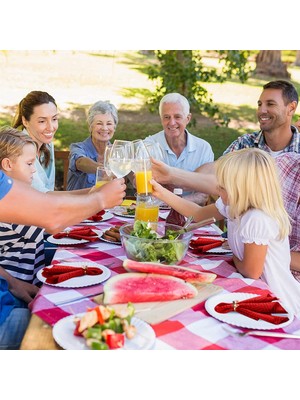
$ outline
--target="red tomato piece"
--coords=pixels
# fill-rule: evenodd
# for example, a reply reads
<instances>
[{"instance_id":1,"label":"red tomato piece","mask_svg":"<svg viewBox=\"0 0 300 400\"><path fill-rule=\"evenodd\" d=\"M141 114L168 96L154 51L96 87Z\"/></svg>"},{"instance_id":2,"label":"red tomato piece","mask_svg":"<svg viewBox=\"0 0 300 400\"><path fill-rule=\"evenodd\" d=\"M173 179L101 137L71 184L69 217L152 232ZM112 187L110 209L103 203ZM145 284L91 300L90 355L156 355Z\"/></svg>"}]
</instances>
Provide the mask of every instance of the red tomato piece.
<instances>
[{"instance_id":1,"label":"red tomato piece","mask_svg":"<svg viewBox=\"0 0 300 400\"><path fill-rule=\"evenodd\" d=\"M125 342L125 338L124 334L120 333L114 333L116 334L111 334L107 335L106 340L106 342L110 349L114 349L121 348L123 347Z\"/></svg>"}]
</instances>

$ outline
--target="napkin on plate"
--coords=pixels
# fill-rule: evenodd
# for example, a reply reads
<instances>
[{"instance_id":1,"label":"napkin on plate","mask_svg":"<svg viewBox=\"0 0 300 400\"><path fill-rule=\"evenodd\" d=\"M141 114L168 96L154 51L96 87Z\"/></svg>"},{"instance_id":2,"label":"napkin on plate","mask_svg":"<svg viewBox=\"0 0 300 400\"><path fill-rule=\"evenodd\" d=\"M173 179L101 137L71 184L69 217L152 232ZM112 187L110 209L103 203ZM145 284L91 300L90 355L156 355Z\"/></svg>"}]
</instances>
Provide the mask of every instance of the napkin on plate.
<instances>
[{"instance_id":1,"label":"napkin on plate","mask_svg":"<svg viewBox=\"0 0 300 400\"><path fill-rule=\"evenodd\" d=\"M231 303L220 303L215 306L215 311L219 313L226 313L234 311L244 315L252 319L258 320L260 319L276 325L283 323L289 320L289 318L284 316L274 315L272 314L287 314L287 311L283 308L279 302L273 300L278 300L278 298L269 294L263 295L254 297L246 300L240 301L234 301Z\"/></svg>"},{"instance_id":2,"label":"napkin on plate","mask_svg":"<svg viewBox=\"0 0 300 400\"><path fill-rule=\"evenodd\" d=\"M210 238L204 238L200 237L198 238L190 241L190 247L193 251L193 252L197 254L206 252L211 249L221 246L224 240L219 239L221 240Z\"/></svg>"},{"instance_id":3,"label":"napkin on plate","mask_svg":"<svg viewBox=\"0 0 300 400\"><path fill-rule=\"evenodd\" d=\"M67 238L76 239L80 240L83 239L91 242L99 240L99 238L91 228L87 227L82 227L78 228L75 228L68 231L58 233L52 236L56 239Z\"/></svg>"},{"instance_id":4,"label":"napkin on plate","mask_svg":"<svg viewBox=\"0 0 300 400\"><path fill-rule=\"evenodd\" d=\"M97 222L101 221L103 219L102 216L103 215L105 214L105 210L101 210L101 211L88 218L87 219L87 220Z\"/></svg>"},{"instance_id":5,"label":"napkin on plate","mask_svg":"<svg viewBox=\"0 0 300 400\"><path fill-rule=\"evenodd\" d=\"M42 272L42 276L46 278L46 283L55 284L60 283L69 279L86 275L99 275L103 273L102 269L95 267L81 267L63 266L57 265L50 268L44 268Z\"/></svg>"}]
</instances>

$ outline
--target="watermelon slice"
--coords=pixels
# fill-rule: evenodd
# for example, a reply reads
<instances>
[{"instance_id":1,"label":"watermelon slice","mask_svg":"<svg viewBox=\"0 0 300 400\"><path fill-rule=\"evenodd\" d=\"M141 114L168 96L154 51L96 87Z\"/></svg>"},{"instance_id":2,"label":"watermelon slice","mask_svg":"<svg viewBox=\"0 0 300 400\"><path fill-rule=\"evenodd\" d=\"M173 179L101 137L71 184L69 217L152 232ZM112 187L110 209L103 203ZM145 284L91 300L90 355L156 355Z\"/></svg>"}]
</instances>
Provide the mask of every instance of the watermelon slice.
<instances>
[{"instance_id":1,"label":"watermelon slice","mask_svg":"<svg viewBox=\"0 0 300 400\"><path fill-rule=\"evenodd\" d=\"M123 263L123 267L128 271L146 273L157 273L157 274L173 276L184 280L191 283L196 282L206 283L210 283L215 280L217 275L213 273L196 271L197 270L181 266L173 265L165 265L160 263L150 262L140 262L128 259L125 259Z\"/></svg>"},{"instance_id":2,"label":"watermelon slice","mask_svg":"<svg viewBox=\"0 0 300 400\"><path fill-rule=\"evenodd\" d=\"M115 304L131 302L140 302L163 301L191 298L195 297L198 293L197 289L192 284L188 283L181 279L171 276L155 274L131 273L123 273L115 276L109 279L104 286L104 295L103 302L106 304Z\"/></svg>"}]
</instances>

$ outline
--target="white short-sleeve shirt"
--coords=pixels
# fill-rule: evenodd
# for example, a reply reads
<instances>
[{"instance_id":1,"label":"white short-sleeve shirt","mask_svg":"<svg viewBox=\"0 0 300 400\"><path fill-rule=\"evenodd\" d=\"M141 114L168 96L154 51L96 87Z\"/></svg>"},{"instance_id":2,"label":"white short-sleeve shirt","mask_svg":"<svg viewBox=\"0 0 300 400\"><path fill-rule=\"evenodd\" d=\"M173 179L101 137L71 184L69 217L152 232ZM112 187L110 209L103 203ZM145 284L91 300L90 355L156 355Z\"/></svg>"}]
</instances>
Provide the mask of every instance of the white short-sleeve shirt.
<instances>
[{"instance_id":1,"label":"white short-sleeve shirt","mask_svg":"<svg viewBox=\"0 0 300 400\"><path fill-rule=\"evenodd\" d=\"M261 210L256 209L252 209L246 212L239 220L235 219L230 219L228 213L228 206L225 206L220 197L215 204L221 214L228 218L227 222L228 234L228 242L233 254L241 260L244 258L244 243L255 243L259 245L267 245L268 247L263 272L261 278L267 283L271 290L282 302L285 305L296 314L300 315L300 284L293 276L290 270L290 249L288 236L282 240L278 240L279 230L278 223Z\"/></svg>"}]
</instances>

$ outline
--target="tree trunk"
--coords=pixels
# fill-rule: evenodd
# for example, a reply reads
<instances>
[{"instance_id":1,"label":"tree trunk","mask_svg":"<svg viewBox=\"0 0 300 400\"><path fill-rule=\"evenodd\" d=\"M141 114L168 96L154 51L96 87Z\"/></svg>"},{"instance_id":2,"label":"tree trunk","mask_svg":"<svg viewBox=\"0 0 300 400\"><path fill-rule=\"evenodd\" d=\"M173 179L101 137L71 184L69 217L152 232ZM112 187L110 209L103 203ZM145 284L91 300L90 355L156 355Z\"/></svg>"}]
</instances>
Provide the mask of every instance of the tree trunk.
<instances>
[{"instance_id":1,"label":"tree trunk","mask_svg":"<svg viewBox=\"0 0 300 400\"><path fill-rule=\"evenodd\" d=\"M297 50L296 55L296 59L294 65L296 66L300 66L300 50Z\"/></svg>"},{"instance_id":2,"label":"tree trunk","mask_svg":"<svg viewBox=\"0 0 300 400\"><path fill-rule=\"evenodd\" d=\"M286 65L282 62L281 57L281 50L262 50L257 54L256 61L256 68L254 72L255 75L262 75L288 79L290 78L290 74L288 73Z\"/></svg>"}]
</instances>

